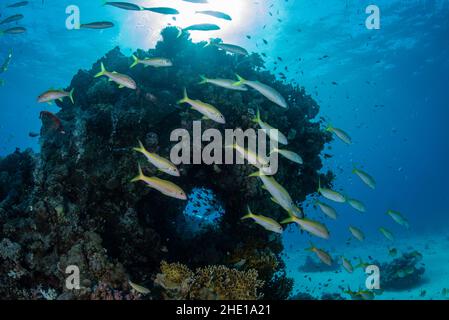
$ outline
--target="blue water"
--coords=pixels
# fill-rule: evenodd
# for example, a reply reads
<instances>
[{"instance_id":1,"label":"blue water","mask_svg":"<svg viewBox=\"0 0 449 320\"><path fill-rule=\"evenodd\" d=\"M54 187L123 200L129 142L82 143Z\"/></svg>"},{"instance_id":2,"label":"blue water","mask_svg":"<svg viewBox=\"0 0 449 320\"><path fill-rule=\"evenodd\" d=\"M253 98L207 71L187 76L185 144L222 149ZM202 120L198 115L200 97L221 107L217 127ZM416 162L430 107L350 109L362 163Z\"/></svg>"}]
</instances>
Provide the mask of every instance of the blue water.
<instances>
[{"instance_id":1,"label":"blue water","mask_svg":"<svg viewBox=\"0 0 449 320\"><path fill-rule=\"evenodd\" d=\"M346 194L363 201L368 209L366 214L359 214L347 206L335 206L342 218L329 224L334 243L343 243L349 236L347 224L358 226L364 230L368 242L382 239L376 228L384 226L393 231L398 238L432 234L443 234L449 230L449 215L447 204L449 173L448 123L449 115L449 1L417 1L377 0L375 4L381 9L381 29L369 31L365 26L365 8L373 1L301 0L270 1L260 0L211 0L210 9L231 10L235 20L230 24L210 17L193 15L194 8L206 8L181 1L151 1L153 6L170 4L189 13L175 21L168 17L148 13L130 12L102 6L100 1L85 0L65 1L36 1L23 8L6 9L2 2L0 9L2 19L13 13L22 13L26 18L18 24L27 27L27 34L0 36L0 64L13 47L13 57L8 71L0 75L6 82L0 89L0 155L11 153L15 148L39 150L38 139L27 136L30 131L40 132L39 113L44 107L36 103L36 96L51 87L60 88L68 86L72 77L79 69L88 68L100 57L117 45L128 55L136 48L148 49L154 46L161 28L169 23L183 27L193 23L214 22L223 27L220 32L192 33L195 41L206 40L210 37L222 37L225 42L236 43L252 51L267 54L267 69L277 68L287 76L288 81L295 81L317 100L321 108L321 114L327 121L349 133L355 143L349 146L336 139L330 146L333 157L324 161L323 173L331 168L338 175L334 185ZM69 30L65 29L66 7L72 4L80 6L82 22L112 20L117 26L107 30ZM377 179L377 190L370 190L350 172L354 162ZM408 231L396 224L385 214L388 209L398 210L409 219L411 227ZM287 247L299 243L303 248L309 238L300 236L296 230L285 236ZM322 217L313 207L305 207L310 216ZM52 105L44 108L56 113L57 107ZM317 240L317 244L326 246L325 242ZM145 5L150 1L135 1Z\"/></svg>"}]
</instances>

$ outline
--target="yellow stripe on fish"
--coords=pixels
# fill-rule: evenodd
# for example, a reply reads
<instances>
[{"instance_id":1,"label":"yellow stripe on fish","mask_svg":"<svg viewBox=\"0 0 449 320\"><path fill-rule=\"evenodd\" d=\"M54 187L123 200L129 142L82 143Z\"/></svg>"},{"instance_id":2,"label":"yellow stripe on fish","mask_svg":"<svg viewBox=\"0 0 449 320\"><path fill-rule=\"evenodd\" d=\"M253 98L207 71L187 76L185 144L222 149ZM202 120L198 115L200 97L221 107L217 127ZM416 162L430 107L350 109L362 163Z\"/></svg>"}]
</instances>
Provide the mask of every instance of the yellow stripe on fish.
<instances>
[{"instance_id":1,"label":"yellow stripe on fish","mask_svg":"<svg viewBox=\"0 0 449 320\"><path fill-rule=\"evenodd\" d=\"M193 100L188 97L187 91L184 87L184 95L183 99L179 100L178 104L186 103L190 105L193 109L199 112L205 116L205 118L209 119L221 124L225 124L226 122L224 117L220 112L218 109L211 105L203 102L199 100Z\"/></svg>"},{"instance_id":2,"label":"yellow stripe on fish","mask_svg":"<svg viewBox=\"0 0 449 320\"><path fill-rule=\"evenodd\" d=\"M179 171L175 165L168 160L154 153L151 153L147 151L143 145L140 140L139 141L138 139L139 147L132 149L134 150L141 153L145 156L147 160L155 166L161 171L171 175L179 177L180 175Z\"/></svg>"}]
</instances>

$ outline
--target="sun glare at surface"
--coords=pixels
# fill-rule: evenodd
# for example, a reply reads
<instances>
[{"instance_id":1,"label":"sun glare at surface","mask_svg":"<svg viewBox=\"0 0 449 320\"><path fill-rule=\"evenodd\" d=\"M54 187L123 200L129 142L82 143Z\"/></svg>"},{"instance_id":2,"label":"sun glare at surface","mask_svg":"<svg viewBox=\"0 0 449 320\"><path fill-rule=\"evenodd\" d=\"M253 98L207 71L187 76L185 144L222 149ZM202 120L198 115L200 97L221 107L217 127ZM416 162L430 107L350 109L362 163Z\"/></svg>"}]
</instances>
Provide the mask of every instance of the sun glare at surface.
<instances>
[{"instance_id":1,"label":"sun glare at surface","mask_svg":"<svg viewBox=\"0 0 449 320\"><path fill-rule=\"evenodd\" d=\"M152 1L140 1L134 2L144 7L170 7L178 10L181 13L177 15L163 15L147 11L139 12L119 12L115 9L115 13L118 19L124 19L126 25L121 31L120 39L121 43L125 42L130 47L149 48L153 46L160 36L160 30L166 26L170 25L183 28L196 24L214 24L219 26L221 30L211 31L190 31L192 40L196 42L216 37L229 41L242 37L242 33L253 24L257 17L258 8L252 8L254 2L247 0L210 0L205 4L200 4L179 0L174 0L169 2L165 0L154 0ZM232 17L232 21L225 20L208 15L199 13L199 11L216 11L225 13Z\"/></svg>"}]
</instances>

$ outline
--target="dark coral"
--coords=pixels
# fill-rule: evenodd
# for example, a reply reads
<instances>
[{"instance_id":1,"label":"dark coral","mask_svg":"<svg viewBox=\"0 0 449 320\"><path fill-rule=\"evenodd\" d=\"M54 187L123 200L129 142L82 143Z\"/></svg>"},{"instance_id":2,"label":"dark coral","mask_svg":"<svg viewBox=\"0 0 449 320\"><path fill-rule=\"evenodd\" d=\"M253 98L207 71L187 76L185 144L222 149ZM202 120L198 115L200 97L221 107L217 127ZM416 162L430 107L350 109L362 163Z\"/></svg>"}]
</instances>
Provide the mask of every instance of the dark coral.
<instances>
[{"instance_id":1,"label":"dark coral","mask_svg":"<svg viewBox=\"0 0 449 320\"><path fill-rule=\"evenodd\" d=\"M118 48L111 51L88 71L81 70L73 78L70 87L75 89L75 105L68 101L56 102L61 109L57 114L65 128L65 135L57 131L48 123L44 123L41 132L41 152L36 156L29 151L15 153L0 161L0 295L4 298L53 298L58 295L82 299L125 296L129 279L150 287L163 259L179 262L193 270L200 268L209 274L227 266L226 272L238 278L241 273L253 278L256 274L265 283L259 294L272 299L286 299L292 287L281 258L282 246L280 237L269 233L258 226L239 221L249 204L255 212L260 212L279 220L285 217L283 210L270 201L257 178L247 178L255 170L249 165L232 166L180 165L181 176L175 182L188 192L197 186L212 190L224 208L225 213L218 227L187 240L178 235L174 221L182 214L185 203L162 195L140 184L133 184L129 181L137 173L137 162L141 163L147 175L161 175L132 150L140 138L148 149L167 157L173 144L169 139L172 129L184 128L192 132L192 121L200 119L200 115L175 102L182 97L182 87L188 87L189 95L217 106L227 119L226 128L256 128L251 119L258 107L263 118L290 136L289 148L301 154L305 164L301 167L282 158L277 178L299 204L317 189L318 172L322 167L320 153L332 136L320 128L320 121L312 121L320 111L318 105L302 88L281 82L263 68L263 62L257 54L246 57L231 56L213 46L204 48L204 43L194 44L185 35L176 39L177 29L169 28L162 31L162 39L153 50L136 52L139 57L160 56L172 59L173 68L151 69L140 66L130 69L131 59L123 55ZM234 71L249 79L256 79L277 89L288 101L290 107L286 110L277 107L253 90L244 93L198 84L201 74L219 78L234 78ZM93 78L100 69L100 62L104 62L107 69L130 75L138 84L137 90L121 89L103 77ZM82 291L68 294L65 288L65 267L74 263L81 268ZM203 129L224 127L210 121L204 121ZM330 184L332 173L321 176L322 184ZM197 292L208 283L198 281ZM232 271L236 262L241 271Z\"/></svg>"}]
</instances>

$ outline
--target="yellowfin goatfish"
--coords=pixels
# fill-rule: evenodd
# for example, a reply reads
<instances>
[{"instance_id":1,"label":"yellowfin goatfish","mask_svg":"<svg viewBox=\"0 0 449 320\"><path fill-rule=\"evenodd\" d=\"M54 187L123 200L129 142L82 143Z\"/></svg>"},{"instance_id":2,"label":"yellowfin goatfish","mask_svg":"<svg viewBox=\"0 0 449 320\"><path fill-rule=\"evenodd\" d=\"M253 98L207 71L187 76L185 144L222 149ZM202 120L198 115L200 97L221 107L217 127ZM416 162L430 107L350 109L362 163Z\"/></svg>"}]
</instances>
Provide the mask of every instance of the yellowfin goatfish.
<instances>
[{"instance_id":1,"label":"yellowfin goatfish","mask_svg":"<svg viewBox=\"0 0 449 320\"><path fill-rule=\"evenodd\" d=\"M364 213L362 212L366 212L366 208L364 204L360 201L355 199L347 199L347 201L351 207L352 207L358 211Z\"/></svg>"},{"instance_id":2,"label":"yellowfin goatfish","mask_svg":"<svg viewBox=\"0 0 449 320\"><path fill-rule=\"evenodd\" d=\"M227 148L231 148L235 149L238 153L252 165L253 165L258 168L262 168L267 166L269 165L269 161L265 158L260 156L256 153L239 145L234 143L232 146L227 146Z\"/></svg>"},{"instance_id":3,"label":"yellowfin goatfish","mask_svg":"<svg viewBox=\"0 0 449 320\"><path fill-rule=\"evenodd\" d=\"M199 84L203 84L208 83L212 84L216 86L232 90L241 91L246 91L249 89L248 88L243 86L239 87L234 86L233 83L235 82L234 80L226 79L210 79L202 75L203 76L200 76L202 80Z\"/></svg>"},{"instance_id":4,"label":"yellowfin goatfish","mask_svg":"<svg viewBox=\"0 0 449 320\"><path fill-rule=\"evenodd\" d=\"M133 289L137 292L141 294L146 294L150 293L150 290L140 285L134 283L130 281L129 280L129 284L132 288Z\"/></svg>"},{"instance_id":5,"label":"yellowfin goatfish","mask_svg":"<svg viewBox=\"0 0 449 320\"><path fill-rule=\"evenodd\" d=\"M119 88L125 88L123 87L136 90L137 86L134 80L130 77L126 75L115 72L110 72L105 69L103 62L101 64L101 71L95 75L95 78L102 76L107 76L109 79L109 81L113 81L117 83L119 86Z\"/></svg>"},{"instance_id":6,"label":"yellowfin goatfish","mask_svg":"<svg viewBox=\"0 0 449 320\"><path fill-rule=\"evenodd\" d=\"M394 221L400 225L405 227L405 228L409 229L409 223L406 218L402 216L399 212L391 210L388 210L387 213Z\"/></svg>"},{"instance_id":7,"label":"yellowfin goatfish","mask_svg":"<svg viewBox=\"0 0 449 320\"><path fill-rule=\"evenodd\" d=\"M18 2L7 6L6 8L15 8L22 7L28 5L29 1L20 1L22 2Z\"/></svg>"},{"instance_id":8,"label":"yellowfin goatfish","mask_svg":"<svg viewBox=\"0 0 449 320\"><path fill-rule=\"evenodd\" d=\"M4 24L12 22L18 21L24 18L25 17L21 14L15 14L17 15L13 15L6 18L0 22L0 24Z\"/></svg>"},{"instance_id":9,"label":"yellowfin goatfish","mask_svg":"<svg viewBox=\"0 0 449 320\"><path fill-rule=\"evenodd\" d=\"M349 229L351 233L357 240L362 241L366 238L365 237L363 233L360 229L356 228L357 227L350 226Z\"/></svg>"},{"instance_id":10,"label":"yellowfin goatfish","mask_svg":"<svg viewBox=\"0 0 449 320\"><path fill-rule=\"evenodd\" d=\"M246 56L249 54L247 50L239 46L231 44L229 44L218 42L211 41L208 45L211 45L228 52L241 55Z\"/></svg>"},{"instance_id":11,"label":"yellowfin goatfish","mask_svg":"<svg viewBox=\"0 0 449 320\"><path fill-rule=\"evenodd\" d=\"M143 181L150 187L158 191L167 196L182 200L187 200L186 193L179 187L173 183L156 177L148 177L144 175L141 168L139 163L138 170L138 175L130 181L132 182Z\"/></svg>"},{"instance_id":12,"label":"yellowfin goatfish","mask_svg":"<svg viewBox=\"0 0 449 320\"><path fill-rule=\"evenodd\" d=\"M40 103L50 103L55 100L57 100L61 101L66 97L70 98L71 101L74 105L73 92L74 94L74 89L73 89L69 92L68 92L61 90L54 90L50 89L39 96L37 101Z\"/></svg>"},{"instance_id":13,"label":"yellowfin goatfish","mask_svg":"<svg viewBox=\"0 0 449 320\"><path fill-rule=\"evenodd\" d=\"M327 188L321 188L321 184L319 179L319 186L318 191L321 195L329 200L340 203L342 203L346 202L346 197L340 193Z\"/></svg>"},{"instance_id":14,"label":"yellowfin goatfish","mask_svg":"<svg viewBox=\"0 0 449 320\"><path fill-rule=\"evenodd\" d=\"M350 261L344 257L342 255L341 260L342 260L342 264L344 268L348 273L352 273L354 269Z\"/></svg>"},{"instance_id":15,"label":"yellowfin goatfish","mask_svg":"<svg viewBox=\"0 0 449 320\"><path fill-rule=\"evenodd\" d=\"M282 149L274 148L272 152L270 153L278 153L280 154L289 160L296 163L301 165L303 164L303 160L301 156L294 152L287 150Z\"/></svg>"},{"instance_id":16,"label":"yellowfin goatfish","mask_svg":"<svg viewBox=\"0 0 449 320\"><path fill-rule=\"evenodd\" d=\"M260 112L258 109L257 112L256 116L252 121L258 124L265 132L270 138L271 139L280 143L286 145L288 144L288 140L286 136L278 130L261 120Z\"/></svg>"},{"instance_id":17,"label":"yellowfin goatfish","mask_svg":"<svg viewBox=\"0 0 449 320\"><path fill-rule=\"evenodd\" d=\"M136 11L140 11L144 10L144 8L135 4L126 2L112 2L103 0L103 4L126 10Z\"/></svg>"},{"instance_id":18,"label":"yellowfin goatfish","mask_svg":"<svg viewBox=\"0 0 449 320\"><path fill-rule=\"evenodd\" d=\"M241 218L241 220L249 219L253 219L256 223L260 225L267 230L270 231L281 234L283 231L282 227L279 223L272 219L271 218L260 215L256 215L252 213L249 207L248 208L248 214Z\"/></svg>"},{"instance_id":19,"label":"yellowfin goatfish","mask_svg":"<svg viewBox=\"0 0 449 320\"><path fill-rule=\"evenodd\" d=\"M332 132L334 134L344 142L347 144L352 144L352 140L350 136L344 131L338 128L335 128L330 125L328 125L326 129L326 131Z\"/></svg>"},{"instance_id":20,"label":"yellowfin goatfish","mask_svg":"<svg viewBox=\"0 0 449 320\"><path fill-rule=\"evenodd\" d=\"M220 28L218 25L212 24L196 24L187 27L183 29L179 28L178 39L182 34L183 32L188 31L213 31L220 30Z\"/></svg>"},{"instance_id":21,"label":"yellowfin goatfish","mask_svg":"<svg viewBox=\"0 0 449 320\"><path fill-rule=\"evenodd\" d=\"M325 251L316 247L311 243L311 247L307 249L306 250L306 251L310 251L315 253L320 260L321 261L327 265L331 266L333 262L331 256Z\"/></svg>"},{"instance_id":22,"label":"yellowfin goatfish","mask_svg":"<svg viewBox=\"0 0 449 320\"><path fill-rule=\"evenodd\" d=\"M27 30L23 27L14 27L4 30L0 30L0 36L6 34L19 34L27 32L25 31Z\"/></svg>"},{"instance_id":23,"label":"yellowfin goatfish","mask_svg":"<svg viewBox=\"0 0 449 320\"><path fill-rule=\"evenodd\" d=\"M82 29L105 29L114 27L114 24L111 22L104 21L100 22L96 22L84 24L81 24L80 27Z\"/></svg>"},{"instance_id":24,"label":"yellowfin goatfish","mask_svg":"<svg viewBox=\"0 0 449 320\"><path fill-rule=\"evenodd\" d=\"M323 239L329 239L330 235L330 234L326 226L322 223L305 218L300 218L294 215L291 215L290 217L286 219L281 222L283 224L291 223L295 223L298 224L301 229L313 235Z\"/></svg>"},{"instance_id":25,"label":"yellowfin goatfish","mask_svg":"<svg viewBox=\"0 0 449 320\"><path fill-rule=\"evenodd\" d=\"M263 172L259 171L254 173L249 176L254 177L259 177L264 185L264 189L270 193L272 197L272 201L276 203L289 213L290 216L296 216L302 218L303 216L301 211L294 203L290 195L273 177L265 175Z\"/></svg>"},{"instance_id":26,"label":"yellowfin goatfish","mask_svg":"<svg viewBox=\"0 0 449 320\"><path fill-rule=\"evenodd\" d=\"M134 61L130 68L132 68L139 64L141 64L145 66L143 67L148 67L149 66L158 68L163 67L169 67L173 66L173 64L169 59L161 58L152 58L140 59L133 55L132 57Z\"/></svg>"},{"instance_id":27,"label":"yellowfin goatfish","mask_svg":"<svg viewBox=\"0 0 449 320\"><path fill-rule=\"evenodd\" d=\"M202 14L212 16L216 18L222 19L230 21L232 21L232 17L229 15L225 13L217 11L205 10L203 11L196 11L197 14Z\"/></svg>"},{"instance_id":28,"label":"yellowfin goatfish","mask_svg":"<svg viewBox=\"0 0 449 320\"><path fill-rule=\"evenodd\" d=\"M376 182L372 176L371 176L367 173L361 170L354 167L352 171L352 173L356 174L366 185L373 189L377 188L376 187Z\"/></svg>"},{"instance_id":29,"label":"yellowfin goatfish","mask_svg":"<svg viewBox=\"0 0 449 320\"><path fill-rule=\"evenodd\" d=\"M236 86L246 85L254 89L260 93L264 96L269 100L278 105L284 108L288 108L287 102L286 101L281 94L274 89L258 81L252 81L246 80L237 74L238 81L233 84Z\"/></svg>"},{"instance_id":30,"label":"yellowfin goatfish","mask_svg":"<svg viewBox=\"0 0 449 320\"><path fill-rule=\"evenodd\" d=\"M205 118L209 119L221 124L225 124L225 119L218 109L211 105L198 100L193 100L188 97L186 89L184 89L184 98L178 101L177 103L179 104L183 103L187 103L191 106L193 110L195 110L199 112L205 116Z\"/></svg>"},{"instance_id":31,"label":"yellowfin goatfish","mask_svg":"<svg viewBox=\"0 0 449 320\"><path fill-rule=\"evenodd\" d=\"M337 217L338 216L336 210L332 207L316 199L315 204L318 205L322 212L330 218L335 220Z\"/></svg>"},{"instance_id":32,"label":"yellowfin goatfish","mask_svg":"<svg viewBox=\"0 0 449 320\"><path fill-rule=\"evenodd\" d=\"M132 149L134 150L141 153L145 156L147 160L155 166L161 171L173 176L180 176L179 169L178 171L177 167L168 160L159 156L158 154L148 152L143 145L139 139L138 144L139 142L139 147Z\"/></svg>"},{"instance_id":33,"label":"yellowfin goatfish","mask_svg":"<svg viewBox=\"0 0 449 320\"><path fill-rule=\"evenodd\" d=\"M394 241L394 237L392 233L388 230L382 227L380 228L379 229L379 230L388 240L393 241Z\"/></svg>"},{"instance_id":34,"label":"yellowfin goatfish","mask_svg":"<svg viewBox=\"0 0 449 320\"><path fill-rule=\"evenodd\" d=\"M144 8L144 10L153 12L161 14L170 15L175 15L179 14L179 11L173 8L165 7L153 7L151 8Z\"/></svg>"}]
</instances>

